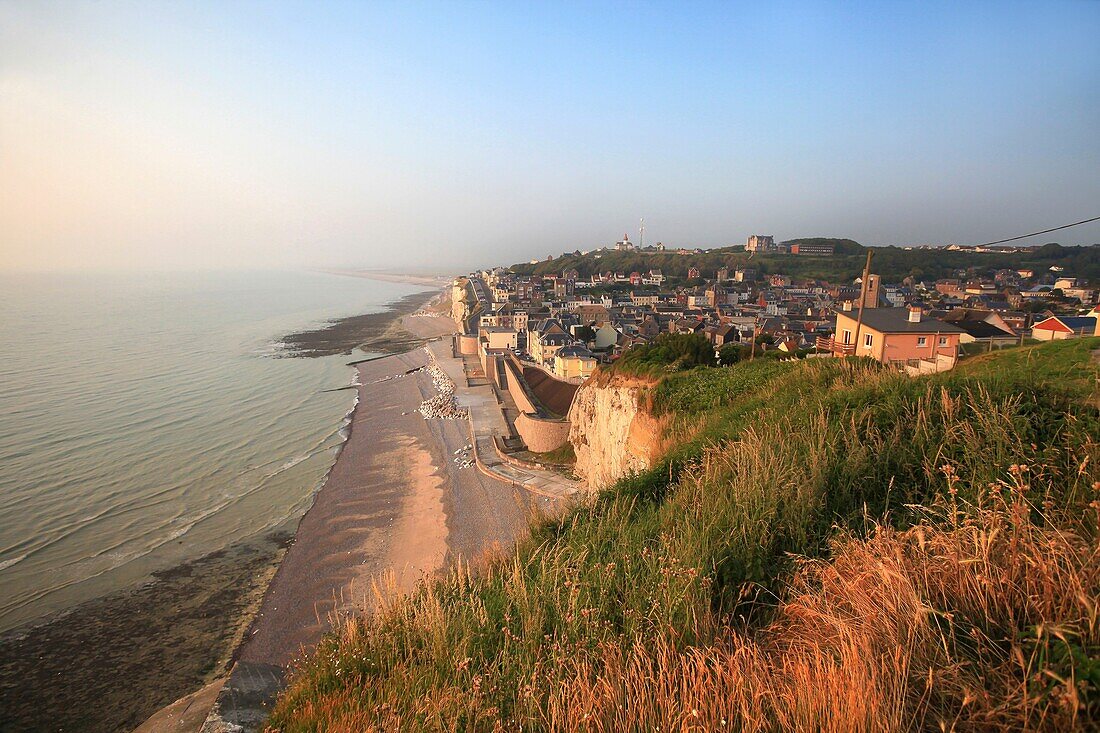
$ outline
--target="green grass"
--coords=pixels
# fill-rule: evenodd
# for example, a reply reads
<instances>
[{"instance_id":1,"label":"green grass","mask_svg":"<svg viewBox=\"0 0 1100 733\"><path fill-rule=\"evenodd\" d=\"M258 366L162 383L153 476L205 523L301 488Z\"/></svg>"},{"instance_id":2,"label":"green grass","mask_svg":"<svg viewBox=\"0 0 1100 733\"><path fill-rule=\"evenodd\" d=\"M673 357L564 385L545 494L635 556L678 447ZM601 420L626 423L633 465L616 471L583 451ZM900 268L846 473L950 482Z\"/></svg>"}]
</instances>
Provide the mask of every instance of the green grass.
<instances>
[{"instance_id":1,"label":"green grass","mask_svg":"<svg viewBox=\"0 0 1100 733\"><path fill-rule=\"evenodd\" d=\"M866 257L856 246L842 246L842 251L830 257L812 257L774 254L755 255L744 251L743 247L727 247L685 256L677 253L603 252L598 259L593 252L587 255L565 255L535 264L521 263L509 268L520 275L553 275L569 269L577 269L582 278L608 270L626 273L660 268L665 276L677 280L685 279L689 268L697 267L705 278L714 278L717 268L752 268L762 275L781 273L797 278L823 279L832 283L850 282L861 273ZM1001 268L1045 270L1055 263L1089 281L1100 279L1100 246L1062 246L1052 243L1020 253L1000 254L946 251L942 249L908 250L897 247L873 247L874 257L872 266L885 282L900 282L908 276L928 280L951 277L960 269L971 269L978 273L991 273Z\"/></svg>"},{"instance_id":2,"label":"green grass","mask_svg":"<svg viewBox=\"0 0 1100 733\"><path fill-rule=\"evenodd\" d=\"M1095 545L1097 527L1086 508L1095 497L1100 419L1092 401L1097 373L1090 354L1100 340L1087 338L971 359L955 372L913 379L863 360L810 359L789 363L762 361L722 368L699 368L666 375L647 392L653 412L671 416L670 434L686 436L658 465L639 475L627 477L563 518L537 526L511 557L494 562L473 576L460 571L430 584L368 621L352 621L326 641L295 677L273 714L272 725L285 732L329 728L432 730L584 730L580 699L558 704L559 692L615 675L606 665L639 649L665 649L674 656L723 648L734 628L751 635L774 620L802 558L831 558L838 537L863 537L874 526L905 528L927 522L927 506L951 506L937 521L964 522L968 507L984 507L990 492L1014 477L1012 487L1040 530L1061 516L1058 532L1083 533ZM989 634L1012 637L983 651L956 650L958 665L1006 664L1015 638L1043 619L1024 610ZM1082 670L1100 656L1098 628L1073 638ZM957 699L936 700L946 714L965 714ZM983 628L981 617L971 615L967 623Z\"/></svg>"},{"instance_id":3,"label":"green grass","mask_svg":"<svg viewBox=\"0 0 1100 733\"><path fill-rule=\"evenodd\" d=\"M560 447L551 451L538 453L532 451L532 456L538 461L543 463L564 466L572 466L576 461L576 455L572 444L567 442Z\"/></svg>"},{"instance_id":4,"label":"green grass","mask_svg":"<svg viewBox=\"0 0 1100 733\"><path fill-rule=\"evenodd\" d=\"M633 347L603 372L605 376L620 375L653 379L658 379L663 375L698 366L712 366L715 362L714 346L701 334L664 333L658 336L653 342Z\"/></svg>"}]
</instances>

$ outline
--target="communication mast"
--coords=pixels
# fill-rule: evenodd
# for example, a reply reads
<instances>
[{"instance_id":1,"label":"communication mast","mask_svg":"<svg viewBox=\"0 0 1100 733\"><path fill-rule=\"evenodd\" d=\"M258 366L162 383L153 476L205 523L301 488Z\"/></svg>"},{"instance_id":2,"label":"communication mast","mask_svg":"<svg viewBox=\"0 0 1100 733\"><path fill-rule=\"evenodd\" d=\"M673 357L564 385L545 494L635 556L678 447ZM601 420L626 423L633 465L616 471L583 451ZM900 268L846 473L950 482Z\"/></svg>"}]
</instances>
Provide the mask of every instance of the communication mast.
<instances>
[{"instance_id":1,"label":"communication mast","mask_svg":"<svg viewBox=\"0 0 1100 733\"><path fill-rule=\"evenodd\" d=\"M639 248L644 247L644 235L645 229L644 222L644 218L640 218L639 237Z\"/></svg>"}]
</instances>

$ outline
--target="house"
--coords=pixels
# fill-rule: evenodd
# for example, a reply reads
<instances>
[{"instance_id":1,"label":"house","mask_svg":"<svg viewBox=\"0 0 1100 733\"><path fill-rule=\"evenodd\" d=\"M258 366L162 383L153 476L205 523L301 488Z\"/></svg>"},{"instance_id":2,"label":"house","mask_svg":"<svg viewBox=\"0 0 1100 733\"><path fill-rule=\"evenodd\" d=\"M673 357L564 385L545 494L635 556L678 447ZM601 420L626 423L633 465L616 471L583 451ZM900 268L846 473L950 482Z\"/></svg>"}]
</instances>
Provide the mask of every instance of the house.
<instances>
[{"instance_id":1,"label":"house","mask_svg":"<svg viewBox=\"0 0 1100 733\"><path fill-rule=\"evenodd\" d=\"M538 323L534 329L529 330L528 334L527 351L538 364L546 364L552 362L553 355L559 349L566 345L572 340L561 323L554 319L544 319Z\"/></svg>"},{"instance_id":2,"label":"house","mask_svg":"<svg viewBox=\"0 0 1100 733\"><path fill-rule=\"evenodd\" d=\"M700 270L696 267L693 266L688 268L687 275L687 279L696 279L700 277Z\"/></svg>"},{"instance_id":3,"label":"house","mask_svg":"<svg viewBox=\"0 0 1100 733\"><path fill-rule=\"evenodd\" d=\"M960 284L958 279L952 279L941 279L936 281L935 286L935 290L942 295L951 295L960 292Z\"/></svg>"},{"instance_id":4,"label":"house","mask_svg":"<svg viewBox=\"0 0 1100 733\"><path fill-rule=\"evenodd\" d=\"M518 331L508 327L485 326L480 328L479 337L487 350L515 350L518 346Z\"/></svg>"},{"instance_id":5,"label":"house","mask_svg":"<svg viewBox=\"0 0 1100 733\"><path fill-rule=\"evenodd\" d=\"M1003 319L999 313L989 310L982 310L966 308L956 308L944 314L942 321L959 326L966 332L960 335L960 343L964 344L976 341L984 341L998 345L1009 345L1019 341L1019 336L1007 322Z\"/></svg>"},{"instance_id":6,"label":"house","mask_svg":"<svg viewBox=\"0 0 1100 733\"><path fill-rule=\"evenodd\" d=\"M758 252L762 253L769 252L774 252L778 250L773 236L767 235L750 235L746 240L745 250L749 252Z\"/></svg>"},{"instance_id":7,"label":"house","mask_svg":"<svg viewBox=\"0 0 1100 733\"><path fill-rule=\"evenodd\" d=\"M578 316L583 324L601 324L607 322L610 316L608 308L601 304L586 304L577 306L573 312Z\"/></svg>"},{"instance_id":8,"label":"house","mask_svg":"<svg viewBox=\"0 0 1100 733\"><path fill-rule=\"evenodd\" d=\"M695 333L701 331L705 325L703 321L698 318L689 318L685 317L683 318L674 319L670 322L669 329L670 333Z\"/></svg>"},{"instance_id":9,"label":"house","mask_svg":"<svg viewBox=\"0 0 1100 733\"><path fill-rule=\"evenodd\" d=\"M705 291L706 305L712 308L727 304L727 293L726 289L717 285L711 285Z\"/></svg>"},{"instance_id":10,"label":"house","mask_svg":"<svg viewBox=\"0 0 1100 733\"><path fill-rule=\"evenodd\" d=\"M605 350L614 346L617 342L620 334L611 323L605 322L595 330L594 347L599 350Z\"/></svg>"},{"instance_id":11,"label":"house","mask_svg":"<svg viewBox=\"0 0 1100 733\"><path fill-rule=\"evenodd\" d=\"M1096 335L1098 318L1094 316L1051 316L1034 324L1032 328L1032 337L1037 340L1061 340L1083 336L1089 336Z\"/></svg>"},{"instance_id":12,"label":"house","mask_svg":"<svg viewBox=\"0 0 1100 733\"><path fill-rule=\"evenodd\" d=\"M785 353L795 353L801 346L801 341L796 335L786 335L781 337L775 342L774 347ZM793 245L796 247L799 245Z\"/></svg>"},{"instance_id":13,"label":"house","mask_svg":"<svg viewBox=\"0 0 1100 733\"><path fill-rule=\"evenodd\" d=\"M703 335L716 347L720 347L728 343L732 343L738 341L739 337L737 329L735 325L731 323L726 323L710 326L706 326L702 331Z\"/></svg>"},{"instance_id":14,"label":"house","mask_svg":"<svg viewBox=\"0 0 1100 733\"><path fill-rule=\"evenodd\" d=\"M1019 337L993 324L983 321L969 321L965 320L955 323L966 332L960 335L960 343L971 343L979 341L1002 346L1015 344L1019 341Z\"/></svg>"},{"instance_id":15,"label":"house","mask_svg":"<svg viewBox=\"0 0 1100 733\"><path fill-rule=\"evenodd\" d=\"M1096 290L1089 288L1077 287L1063 288L1063 295L1067 298L1076 298L1084 305L1091 305L1096 302Z\"/></svg>"},{"instance_id":16,"label":"house","mask_svg":"<svg viewBox=\"0 0 1100 733\"><path fill-rule=\"evenodd\" d=\"M834 255L834 245L826 243L795 243L790 246L790 253L796 255L829 256Z\"/></svg>"},{"instance_id":17,"label":"house","mask_svg":"<svg viewBox=\"0 0 1100 733\"><path fill-rule=\"evenodd\" d=\"M537 352L531 354L540 365L552 365L557 352L572 342L572 337L566 333L549 333L540 337L538 341Z\"/></svg>"},{"instance_id":18,"label":"house","mask_svg":"<svg viewBox=\"0 0 1100 733\"><path fill-rule=\"evenodd\" d=\"M1047 298L1051 297L1052 286L1047 285L1040 285L1021 291L1020 295L1024 298Z\"/></svg>"},{"instance_id":19,"label":"house","mask_svg":"<svg viewBox=\"0 0 1100 733\"><path fill-rule=\"evenodd\" d=\"M953 367L958 355L958 347L963 329L956 325L925 317L919 307L913 306L906 308L886 308L864 309L857 342L857 312L853 310L836 311L836 325L833 339L819 339L818 345L838 356L851 355L868 356L886 364L905 364L909 362L922 360L934 365L929 371L942 371Z\"/></svg>"},{"instance_id":20,"label":"house","mask_svg":"<svg viewBox=\"0 0 1100 733\"><path fill-rule=\"evenodd\" d=\"M652 339L657 337L661 333L661 328L658 320L654 316L650 315L643 318L638 328L638 333L647 339Z\"/></svg>"},{"instance_id":21,"label":"house","mask_svg":"<svg viewBox=\"0 0 1100 733\"><path fill-rule=\"evenodd\" d=\"M515 295L517 300L521 302L526 302L532 300L541 298L541 284L530 280L522 280L515 283Z\"/></svg>"},{"instance_id":22,"label":"house","mask_svg":"<svg viewBox=\"0 0 1100 733\"><path fill-rule=\"evenodd\" d=\"M554 373L561 379L569 381L582 381L590 376L597 366L597 361L595 355L585 347L580 345L569 345L558 350L554 359Z\"/></svg>"},{"instance_id":23,"label":"house","mask_svg":"<svg viewBox=\"0 0 1100 733\"><path fill-rule=\"evenodd\" d=\"M552 278L554 298L558 300L564 300L574 295L575 283L574 279L562 278Z\"/></svg>"}]
</instances>

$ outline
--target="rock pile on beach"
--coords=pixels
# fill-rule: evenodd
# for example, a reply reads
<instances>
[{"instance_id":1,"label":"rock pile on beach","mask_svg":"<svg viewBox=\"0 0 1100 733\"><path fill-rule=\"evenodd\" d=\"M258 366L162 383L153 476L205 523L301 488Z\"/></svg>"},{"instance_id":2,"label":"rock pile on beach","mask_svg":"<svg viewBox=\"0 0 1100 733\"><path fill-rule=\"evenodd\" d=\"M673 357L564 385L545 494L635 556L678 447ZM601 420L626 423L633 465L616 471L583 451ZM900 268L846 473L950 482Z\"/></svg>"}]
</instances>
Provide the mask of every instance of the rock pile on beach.
<instances>
[{"instance_id":1,"label":"rock pile on beach","mask_svg":"<svg viewBox=\"0 0 1100 733\"><path fill-rule=\"evenodd\" d=\"M472 444L468 444L454 451L454 456L453 460L457 468L461 469L465 469L474 465L474 461L471 456Z\"/></svg>"},{"instance_id":2,"label":"rock pile on beach","mask_svg":"<svg viewBox=\"0 0 1100 733\"><path fill-rule=\"evenodd\" d=\"M458 407L455 400L455 385L441 368L437 365L431 352L425 349L429 357L429 363L425 368L431 378L436 389L440 393L435 396L423 401L418 410L425 419L449 419L454 420L465 419L468 414L466 409Z\"/></svg>"}]
</instances>

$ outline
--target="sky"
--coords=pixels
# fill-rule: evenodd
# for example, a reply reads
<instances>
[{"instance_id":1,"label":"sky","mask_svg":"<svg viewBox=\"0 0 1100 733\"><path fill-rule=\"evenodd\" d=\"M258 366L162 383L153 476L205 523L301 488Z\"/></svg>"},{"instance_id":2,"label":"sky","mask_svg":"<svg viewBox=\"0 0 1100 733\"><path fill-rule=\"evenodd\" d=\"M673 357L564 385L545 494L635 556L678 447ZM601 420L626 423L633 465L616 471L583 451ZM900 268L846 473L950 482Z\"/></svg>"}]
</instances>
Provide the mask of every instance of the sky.
<instances>
[{"instance_id":1,"label":"sky","mask_svg":"<svg viewBox=\"0 0 1100 733\"><path fill-rule=\"evenodd\" d=\"M746 235L850 237L869 245L977 243L1100 216L1100 2L632 3L420 2L64 2L0 0L0 270L190 269L276 267L363 267L446 271L522 261L552 253L610 245L645 219L647 243L709 248L744 242ZM1027 242L1100 243L1099 222Z\"/></svg>"}]
</instances>

